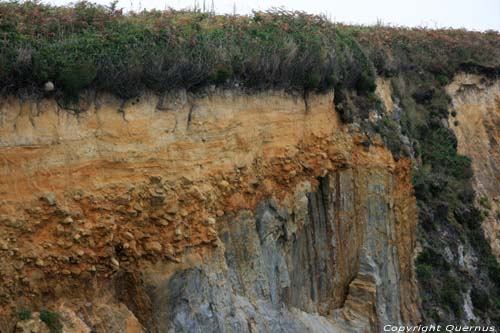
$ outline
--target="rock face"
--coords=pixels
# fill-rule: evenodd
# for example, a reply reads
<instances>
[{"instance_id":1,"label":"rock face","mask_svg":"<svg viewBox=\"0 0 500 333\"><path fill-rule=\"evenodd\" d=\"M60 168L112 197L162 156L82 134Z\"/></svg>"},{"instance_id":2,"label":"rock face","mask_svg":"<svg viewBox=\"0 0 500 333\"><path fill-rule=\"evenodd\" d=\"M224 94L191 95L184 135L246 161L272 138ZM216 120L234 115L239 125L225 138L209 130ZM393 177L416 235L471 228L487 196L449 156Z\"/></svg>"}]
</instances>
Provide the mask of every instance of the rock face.
<instances>
[{"instance_id":1,"label":"rock face","mask_svg":"<svg viewBox=\"0 0 500 333\"><path fill-rule=\"evenodd\" d=\"M451 112L457 113L455 119L451 118L450 128L452 128L458 140L458 152L471 158L474 175L474 188L479 199L479 206L487 213L483 226L486 236L489 240L494 253L500 259L500 131L500 81L487 78L483 76L464 73L456 76L453 82L449 85L447 90L452 99L452 105Z\"/></svg>"},{"instance_id":2,"label":"rock face","mask_svg":"<svg viewBox=\"0 0 500 333\"><path fill-rule=\"evenodd\" d=\"M420 319L413 264L417 216L410 178L410 160L395 161L378 136L370 138L371 146L365 145L367 138L356 125L342 125L334 109L332 94L307 96L307 100L276 91L250 95L235 91L218 91L207 96L196 96L180 91L162 97L148 95L125 104L107 95L83 96L72 112L63 109L53 100L20 103L15 97L3 100L0 109L0 313L0 330L11 332L17 321L14 311L21 306L37 310L46 306L60 313L64 328L77 319L94 332L378 332L384 324L417 323Z\"/></svg>"},{"instance_id":3,"label":"rock face","mask_svg":"<svg viewBox=\"0 0 500 333\"><path fill-rule=\"evenodd\" d=\"M369 170L363 168L339 170L319 179L318 188L312 193L310 183L297 184L292 200L281 206L271 199L260 203L255 212L243 211L222 224L219 233L224 246L216 258L177 272L168 279L152 283L151 295L158 332L165 332L173 329L177 332L225 331L246 332L382 332L382 325L388 323L399 324L418 321L412 274L401 270L400 249L411 248L415 241L409 233L414 226L408 225L409 220L398 220L394 207L408 209L405 202L393 202L396 178L382 170ZM414 208L410 208L410 218L414 219ZM402 233L407 239L397 239ZM405 224L411 229L401 230Z\"/></svg>"}]
</instances>

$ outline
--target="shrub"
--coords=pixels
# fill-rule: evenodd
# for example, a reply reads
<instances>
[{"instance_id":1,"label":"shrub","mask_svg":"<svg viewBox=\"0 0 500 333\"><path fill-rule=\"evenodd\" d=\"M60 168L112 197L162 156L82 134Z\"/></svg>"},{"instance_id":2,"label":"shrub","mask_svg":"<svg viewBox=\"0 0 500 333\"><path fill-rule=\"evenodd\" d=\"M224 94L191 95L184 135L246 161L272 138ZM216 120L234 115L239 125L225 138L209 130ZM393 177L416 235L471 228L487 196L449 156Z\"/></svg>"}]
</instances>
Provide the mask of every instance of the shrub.
<instances>
[{"instance_id":1,"label":"shrub","mask_svg":"<svg viewBox=\"0 0 500 333\"><path fill-rule=\"evenodd\" d=\"M376 87L374 76L370 74L365 72L366 73L362 73L356 83L356 89L358 92L365 93L370 93L375 91Z\"/></svg>"},{"instance_id":2,"label":"shrub","mask_svg":"<svg viewBox=\"0 0 500 333\"><path fill-rule=\"evenodd\" d=\"M495 284L499 289L500 287L500 266L496 258L491 252L491 250L486 252L483 256L484 256L483 260L486 264L487 268L490 278Z\"/></svg>"},{"instance_id":3,"label":"shrub","mask_svg":"<svg viewBox=\"0 0 500 333\"><path fill-rule=\"evenodd\" d=\"M125 97L140 93L144 88L160 91L181 88L192 90L211 84L222 84L228 80L240 81L245 87L258 89L275 87L292 90L325 90L340 84L346 89L356 89L361 95L373 92L376 73L393 76L411 69L433 74L438 85L445 85L448 78L466 62L480 66L494 67L500 63L499 34L466 32L459 30L438 30L348 26L332 23L319 16L281 10L254 13L249 16L216 16L198 11L155 10L124 14L114 6L107 7L82 1L69 7L59 7L28 1L27 2L0 2L1 29L0 50L0 78L2 85L11 92L30 87L40 87L46 80L59 81L57 88L73 94L88 87L109 91Z\"/></svg>"},{"instance_id":4,"label":"shrub","mask_svg":"<svg viewBox=\"0 0 500 333\"><path fill-rule=\"evenodd\" d=\"M64 90L68 93L72 95L76 94L84 88L90 85L90 84L95 78L97 74L97 70L94 64L88 62L86 63L70 63L61 68L58 74L57 79L61 84Z\"/></svg>"},{"instance_id":5,"label":"shrub","mask_svg":"<svg viewBox=\"0 0 500 333\"><path fill-rule=\"evenodd\" d=\"M0 58L2 83L13 92L27 85L39 86L48 80L57 81L56 88L63 89L65 93L75 94L88 87L110 91L120 96L127 97L139 94L144 88L160 91L182 88L193 90L212 84L223 84L228 80L235 80L250 88L262 89L275 87L292 90L324 90L339 82L352 82L349 89L359 83L360 90L372 90L374 77L371 65L358 43L349 35L340 33L333 24L318 16L280 10L257 12L248 17L210 15L196 11L146 11L124 15L120 11L82 1L70 7L56 7L32 2L0 4L0 17L13 17L17 19L3 21ZM31 50L32 65L22 67L16 54L19 49Z\"/></svg>"},{"instance_id":6,"label":"shrub","mask_svg":"<svg viewBox=\"0 0 500 333\"><path fill-rule=\"evenodd\" d=\"M30 320L32 316L32 314L31 310L24 308L22 308L18 310L18 315L21 320Z\"/></svg>"},{"instance_id":7,"label":"shrub","mask_svg":"<svg viewBox=\"0 0 500 333\"><path fill-rule=\"evenodd\" d=\"M447 85L449 82L448 77L446 75L442 74L438 74L437 76L436 74L436 79L439 84L443 86Z\"/></svg>"},{"instance_id":8,"label":"shrub","mask_svg":"<svg viewBox=\"0 0 500 333\"><path fill-rule=\"evenodd\" d=\"M484 208L490 210L492 209L492 207L491 203L487 197L482 197L480 198L479 199L479 204Z\"/></svg>"},{"instance_id":9,"label":"shrub","mask_svg":"<svg viewBox=\"0 0 500 333\"><path fill-rule=\"evenodd\" d=\"M452 276L448 275L445 279L441 288L440 293L441 300L445 306L447 306L458 318L462 313L463 309L462 308L462 297L461 286L458 280Z\"/></svg>"},{"instance_id":10,"label":"shrub","mask_svg":"<svg viewBox=\"0 0 500 333\"><path fill-rule=\"evenodd\" d=\"M47 325L51 332L52 333L61 333L62 331L63 326L62 325L58 314L54 312L44 309L40 311L40 319Z\"/></svg>"},{"instance_id":11,"label":"shrub","mask_svg":"<svg viewBox=\"0 0 500 333\"><path fill-rule=\"evenodd\" d=\"M427 264L418 264L416 268L417 275L420 282L422 284L429 287L432 280L433 274L432 270L432 266L431 266Z\"/></svg>"},{"instance_id":12,"label":"shrub","mask_svg":"<svg viewBox=\"0 0 500 333\"><path fill-rule=\"evenodd\" d=\"M472 288L471 293L471 300L474 307L475 308L481 311L486 311L488 310L490 306L490 302L488 294L482 290L480 290L476 288Z\"/></svg>"},{"instance_id":13,"label":"shrub","mask_svg":"<svg viewBox=\"0 0 500 333\"><path fill-rule=\"evenodd\" d=\"M425 143L422 157L424 161L431 164L434 170L438 170L444 174L459 179L470 179L472 176L471 162L468 157L457 154L457 142L453 133L448 128L439 128L428 133L423 141Z\"/></svg>"},{"instance_id":14,"label":"shrub","mask_svg":"<svg viewBox=\"0 0 500 333\"><path fill-rule=\"evenodd\" d=\"M228 79L232 77L233 73L232 69L229 65L221 64L217 64L215 67L214 79L215 83L220 84L221 84L225 83Z\"/></svg>"},{"instance_id":15,"label":"shrub","mask_svg":"<svg viewBox=\"0 0 500 333\"><path fill-rule=\"evenodd\" d=\"M450 270L451 267L441 255L431 248L425 248L418 256L416 261L417 265L426 265L438 269L442 270L446 272Z\"/></svg>"}]
</instances>

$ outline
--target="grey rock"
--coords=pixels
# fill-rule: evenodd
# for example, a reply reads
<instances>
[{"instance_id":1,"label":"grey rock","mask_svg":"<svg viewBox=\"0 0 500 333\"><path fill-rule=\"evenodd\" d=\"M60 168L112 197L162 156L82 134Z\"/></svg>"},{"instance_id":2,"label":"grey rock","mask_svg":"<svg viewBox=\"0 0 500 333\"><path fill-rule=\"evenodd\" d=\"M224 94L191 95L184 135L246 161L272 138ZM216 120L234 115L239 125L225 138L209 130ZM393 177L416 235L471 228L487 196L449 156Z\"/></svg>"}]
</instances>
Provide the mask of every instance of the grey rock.
<instances>
[{"instance_id":1,"label":"grey rock","mask_svg":"<svg viewBox=\"0 0 500 333\"><path fill-rule=\"evenodd\" d=\"M54 90L55 88L54 83L51 81L47 81L44 85L43 89L44 89L45 92L50 92Z\"/></svg>"},{"instance_id":2,"label":"grey rock","mask_svg":"<svg viewBox=\"0 0 500 333\"><path fill-rule=\"evenodd\" d=\"M219 235L225 246L209 262L178 271L165 280L153 279L149 287L154 323L158 332L369 332L380 331L384 324L402 325L399 283L399 260L395 245L394 217L388 201L391 189L386 187L387 179L375 174L364 183L358 183L352 170L345 170L321 179L317 190L306 195L306 204L298 194L292 209L280 206L271 199L260 203L255 212L242 211L229 223L222 225ZM347 305L356 303L362 306L375 302L371 308L377 321L373 323L371 313L360 313ZM372 294L352 284L357 280L377 291ZM356 192L361 186L368 195L357 198ZM385 237L374 237L382 232ZM357 213L355 207L364 207ZM347 320L343 311L348 311Z\"/></svg>"}]
</instances>

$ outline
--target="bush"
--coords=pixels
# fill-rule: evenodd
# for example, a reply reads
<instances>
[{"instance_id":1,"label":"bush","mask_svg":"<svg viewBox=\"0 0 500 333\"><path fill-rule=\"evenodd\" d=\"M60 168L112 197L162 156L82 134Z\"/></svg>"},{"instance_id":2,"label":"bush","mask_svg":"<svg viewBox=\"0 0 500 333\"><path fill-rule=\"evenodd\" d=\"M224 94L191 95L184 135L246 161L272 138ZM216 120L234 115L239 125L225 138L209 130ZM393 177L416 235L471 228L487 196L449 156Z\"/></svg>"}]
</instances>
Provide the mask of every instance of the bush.
<instances>
[{"instance_id":1,"label":"bush","mask_svg":"<svg viewBox=\"0 0 500 333\"><path fill-rule=\"evenodd\" d=\"M229 65L221 64L217 64L215 67L214 79L215 83L220 84L222 84L232 77L233 73L232 69Z\"/></svg>"},{"instance_id":2,"label":"bush","mask_svg":"<svg viewBox=\"0 0 500 333\"><path fill-rule=\"evenodd\" d=\"M359 90L372 90L374 78L370 63L356 41L347 34L341 34L335 26L321 17L298 12L279 10L255 13L251 16L215 16L195 11L146 11L124 15L119 11L82 1L70 7L57 7L31 2L20 3L0 3L0 17L17 18L3 23L0 58L2 85L13 91L29 86L41 86L47 79L56 82L56 87L66 93L75 94L88 87L109 91L123 97L136 95L146 88L155 91L162 91L183 88L194 90L212 84L223 84L228 80L240 81L245 87L258 89L277 88L292 90L311 90L324 91L338 82L359 82ZM20 64L17 54L19 49L30 50L28 60Z\"/></svg>"},{"instance_id":3,"label":"bush","mask_svg":"<svg viewBox=\"0 0 500 333\"><path fill-rule=\"evenodd\" d=\"M462 306L462 297L461 286L458 280L449 275L445 279L441 288L440 293L441 300L445 306L446 306L458 317L460 317L463 311Z\"/></svg>"},{"instance_id":4,"label":"bush","mask_svg":"<svg viewBox=\"0 0 500 333\"><path fill-rule=\"evenodd\" d=\"M488 294L482 290L480 290L476 288L472 288L471 293L471 300L474 307L475 308L483 312L488 310L490 306L490 302Z\"/></svg>"},{"instance_id":5,"label":"bush","mask_svg":"<svg viewBox=\"0 0 500 333\"><path fill-rule=\"evenodd\" d=\"M2 22L0 45L0 84L12 93L28 87L41 87L46 80L58 81L56 88L72 94L88 87L112 92L123 97L137 95L144 89L160 91L182 88L193 90L212 84L223 84L228 80L238 81L248 88L259 89L276 88L299 91L304 90L324 91L338 85L361 94L369 94L375 90L375 73L393 76L411 70L433 74L435 82L441 86L466 62L474 65L492 67L500 65L499 34L466 32L459 30L438 30L350 26L334 24L319 16L281 10L254 13L249 16L219 16L197 11L155 10L124 14L114 6L107 7L82 1L69 7L59 7L28 1L27 2L0 2L0 15Z\"/></svg>"},{"instance_id":6,"label":"bush","mask_svg":"<svg viewBox=\"0 0 500 333\"><path fill-rule=\"evenodd\" d=\"M449 82L448 77L446 75L442 74L438 74L437 76L436 74L436 79L439 84L443 86L447 85Z\"/></svg>"},{"instance_id":7,"label":"bush","mask_svg":"<svg viewBox=\"0 0 500 333\"><path fill-rule=\"evenodd\" d=\"M31 310L24 308L18 310L18 315L21 320L30 320L32 316L32 314Z\"/></svg>"},{"instance_id":8,"label":"bush","mask_svg":"<svg viewBox=\"0 0 500 333\"><path fill-rule=\"evenodd\" d=\"M425 286L429 286L432 281L433 273L432 268L433 267L427 264L417 264L416 268L417 276L419 280L420 283Z\"/></svg>"},{"instance_id":9,"label":"bush","mask_svg":"<svg viewBox=\"0 0 500 333\"><path fill-rule=\"evenodd\" d=\"M499 287L500 289L500 266L495 256L489 251L486 254L485 252L483 260L486 264L490 279L494 282L498 289Z\"/></svg>"},{"instance_id":10,"label":"bush","mask_svg":"<svg viewBox=\"0 0 500 333\"><path fill-rule=\"evenodd\" d=\"M480 198L479 199L479 204L484 208L490 210L492 209L492 207L491 203L487 197L482 197Z\"/></svg>"},{"instance_id":11,"label":"bush","mask_svg":"<svg viewBox=\"0 0 500 333\"><path fill-rule=\"evenodd\" d=\"M426 265L438 269L436 270L441 270L445 272L449 271L451 267L441 255L431 248L424 248L422 252L418 256L416 261L417 265Z\"/></svg>"},{"instance_id":12,"label":"bush","mask_svg":"<svg viewBox=\"0 0 500 333\"><path fill-rule=\"evenodd\" d=\"M61 84L63 89L68 93L72 95L76 94L84 88L90 85L90 84L95 78L97 74L97 70L94 64L89 62L85 63L73 63L67 64L62 68L58 74L57 81Z\"/></svg>"},{"instance_id":13,"label":"bush","mask_svg":"<svg viewBox=\"0 0 500 333\"><path fill-rule=\"evenodd\" d=\"M376 88L376 86L374 76L368 73L362 73L357 82L356 83L356 90L359 92L364 94L374 92Z\"/></svg>"},{"instance_id":14,"label":"bush","mask_svg":"<svg viewBox=\"0 0 500 333\"><path fill-rule=\"evenodd\" d=\"M60 321L59 315L57 313L49 311L49 310L44 309L40 311L40 319L47 325L51 332L52 333L61 333L63 327Z\"/></svg>"}]
</instances>

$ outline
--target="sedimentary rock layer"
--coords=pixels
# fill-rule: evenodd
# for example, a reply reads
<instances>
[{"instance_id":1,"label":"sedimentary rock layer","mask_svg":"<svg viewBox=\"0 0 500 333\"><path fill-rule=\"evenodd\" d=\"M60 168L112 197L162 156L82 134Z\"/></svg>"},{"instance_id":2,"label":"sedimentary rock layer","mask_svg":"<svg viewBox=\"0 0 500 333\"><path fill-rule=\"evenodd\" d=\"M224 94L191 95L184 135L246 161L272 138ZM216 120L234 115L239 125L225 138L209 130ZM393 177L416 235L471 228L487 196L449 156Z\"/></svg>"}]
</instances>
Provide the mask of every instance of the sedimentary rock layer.
<instances>
[{"instance_id":1,"label":"sedimentary rock layer","mask_svg":"<svg viewBox=\"0 0 500 333\"><path fill-rule=\"evenodd\" d=\"M455 117L450 119L450 126L453 130L458 140L458 152L471 158L474 175L474 187L477 193L478 204L486 213L483 228L486 236L490 242L493 251L500 259L500 81L477 75L462 73L457 75L447 89L452 99L451 111Z\"/></svg>"},{"instance_id":2,"label":"sedimentary rock layer","mask_svg":"<svg viewBox=\"0 0 500 333\"><path fill-rule=\"evenodd\" d=\"M332 94L299 97L277 92L247 94L236 91L216 91L202 97L181 91L163 96L148 95L125 103L106 95L82 96L77 106L63 108L56 100L22 101L14 97L3 100L0 107L0 284L1 328L10 329L16 322L14 312L21 307L38 311L44 307L59 312L67 332L161 332L174 331L295 332L376 332L383 324L414 323L419 319L413 264L417 215L410 179L410 160L395 161L378 136L369 139L354 125L342 125L334 109Z\"/></svg>"}]
</instances>

